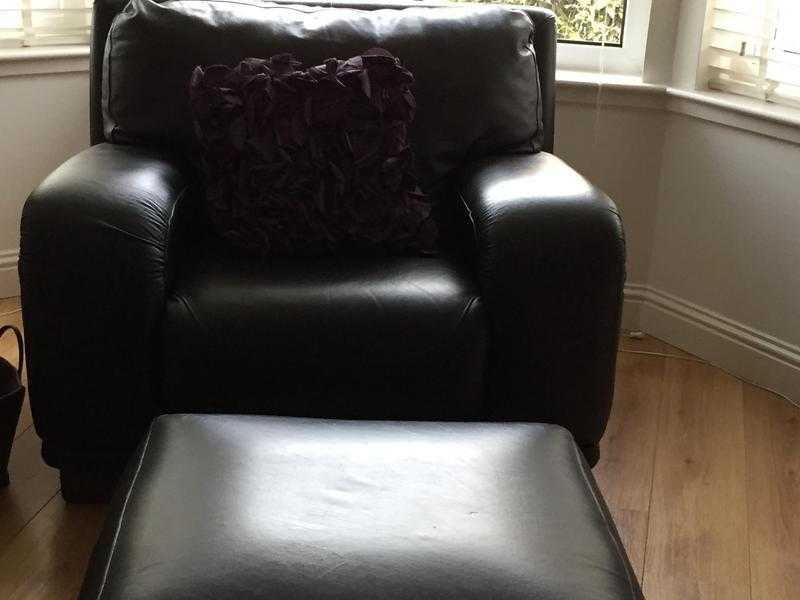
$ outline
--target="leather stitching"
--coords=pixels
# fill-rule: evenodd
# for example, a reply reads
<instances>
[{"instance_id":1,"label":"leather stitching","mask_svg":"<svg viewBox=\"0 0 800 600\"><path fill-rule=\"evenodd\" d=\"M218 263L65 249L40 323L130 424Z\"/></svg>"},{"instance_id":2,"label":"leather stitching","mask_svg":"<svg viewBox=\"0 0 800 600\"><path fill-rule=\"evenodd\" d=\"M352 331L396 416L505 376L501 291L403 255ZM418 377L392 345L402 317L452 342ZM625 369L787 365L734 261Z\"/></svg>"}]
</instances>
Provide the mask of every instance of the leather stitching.
<instances>
[{"instance_id":1,"label":"leather stitching","mask_svg":"<svg viewBox=\"0 0 800 600\"><path fill-rule=\"evenodd\" d=\"M639 600L642 596L636 593L636 586L633 580L632 568L626 557L620 541L613 525L609 520L608 516L598 498L594 487L590 482L578 446L573 442L573 455L579 471L583 478L584 483L591 495L598 511L601 515L607 531L613 542L619 559L625 571L628 583L631 600Z\"/></svg>"},{"instance_id":2,"label":"leather stitching","mask_svg":"<svg viewBox=\"0 0 800 600\"><path fill-rule=\"evenodd\" d=\"M152 431L152 424L147 432L140 458L124 500L113 539L96 598L100 600L104 592L114 554L117 547L118 540L128 505L144 461L148 449Z\"/></svg>"},{"instance_id":3,"label":"leather stitching","mask_svg":"<svg viewBox=\"0 0 800 600\"><path fill-rule=\"evenodd\" d=\"M462 205L470 222L472 230L474 244L476 251L479 249L479 229L475 219L475 217L464 195L463 191L459 191L458 194L460 202Z\"/></svg>"},{"instance_id":4,"label":"leather stitching","mask_svg":"<svg viewBox=\"0 0 800 600\"><path fill-rule=\"evenodd\" d=\"M110 26L107 38L107 42L104 47L103 66L101 70L101 91L100 106L102 121L103 140L114 143L115 134L118 128L112 112L112 94L111 90L112 72L112 63L111 58L113 51L114 33L119 20L124 11L120 11L114 18ZM106 126L105 122L106 112L112 127L107 137L106 135Z\"/></svg>"},{"instance_id":5,"label":"leather stitching","mask_svg":"<svg viewBox=\"0 0 800 600\"><path fill-rule=\"evenodd\" d=\"M534 152L541 151L541 147L537 148L536 139L542 136L542 146L544 143L544 133L541 80L540 71L540 66L538 62L538 58L535 47L536 31L536 23L530 18L532 28L531 33L527 47L533 57L534 73L536 81L537 92L536 107L536 117L537 129L531 140L531 147Z\"/></svg>"},{"instance_id":6,"label":"leather stitching","mask_svg":"<svg viewBox=\"0 0 800 600\"><path fill-rule=\"evenodd\" d=\"M173 248L174 222L179 203L183 201L187 191L191 186L191 184L186 184L175 197L175 201L173 203L169 214L167 218L163 254L164 263L162 277L164 284L164 296L168 294L171 283L170 261L171 256L174 252Z\"/></svg>"}]
</instances>

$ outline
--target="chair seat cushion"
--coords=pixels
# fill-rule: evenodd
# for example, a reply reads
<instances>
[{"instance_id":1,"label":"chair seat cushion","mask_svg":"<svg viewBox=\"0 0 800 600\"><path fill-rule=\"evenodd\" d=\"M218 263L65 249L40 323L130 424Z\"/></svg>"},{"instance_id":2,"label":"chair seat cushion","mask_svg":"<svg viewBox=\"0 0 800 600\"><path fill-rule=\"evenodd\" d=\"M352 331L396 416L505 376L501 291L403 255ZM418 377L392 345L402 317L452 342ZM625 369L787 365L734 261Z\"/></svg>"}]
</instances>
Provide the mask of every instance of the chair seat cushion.
<instances>
[{"instance_id":1,"label":"chair seat cushion","mask_svg":"<svg viewBox=\"0 0 800 600\"><path fill-rule=\"evenodd\" d=\"M252 599L457 599L617 600L642 597L622 547L589 471L569 433L561 427L536 424L363 422L259 417L174 415L156 419L114 502L84 583L81 600Z\"/></svg>"},{"instance_id":2,"label":"chair seat cushion","mask_svg":"<svg viewBox=\"0 0 800 600\"><path fill-rule=\"evenodd\" d=\"M163 335L164 409L169 412L228 412L347 418L470 419L482 416L488 330L487 318L472 272L458 263L445 257L341 257L256 259L238 254L210 239L199 254L183 261L167 301Z\"/></svg>"}]
</instances>

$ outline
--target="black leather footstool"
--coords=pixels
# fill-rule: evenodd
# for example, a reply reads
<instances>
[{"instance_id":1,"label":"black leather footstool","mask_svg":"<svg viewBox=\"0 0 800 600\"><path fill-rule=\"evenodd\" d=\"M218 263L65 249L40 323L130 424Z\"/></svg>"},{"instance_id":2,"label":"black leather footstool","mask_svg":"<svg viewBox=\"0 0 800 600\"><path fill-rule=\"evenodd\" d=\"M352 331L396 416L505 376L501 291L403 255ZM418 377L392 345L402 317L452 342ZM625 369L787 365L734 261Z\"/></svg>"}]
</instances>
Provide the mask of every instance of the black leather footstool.
<instances>
[{"instance_id":1,"label":"black leather footstool","mask_svg":"<svg viewBox=\"0 0 800 600\"><path fill-rule=\"evenodd\" d=\"M641 593L612 522L579 450L566 429L549 425L341 421L263 417L173 415L155 420L114 502L84 582L80 599L122 600L368 598L410 599L414 598L572 600L641 598Z\"/></svg>"}]
</instances>

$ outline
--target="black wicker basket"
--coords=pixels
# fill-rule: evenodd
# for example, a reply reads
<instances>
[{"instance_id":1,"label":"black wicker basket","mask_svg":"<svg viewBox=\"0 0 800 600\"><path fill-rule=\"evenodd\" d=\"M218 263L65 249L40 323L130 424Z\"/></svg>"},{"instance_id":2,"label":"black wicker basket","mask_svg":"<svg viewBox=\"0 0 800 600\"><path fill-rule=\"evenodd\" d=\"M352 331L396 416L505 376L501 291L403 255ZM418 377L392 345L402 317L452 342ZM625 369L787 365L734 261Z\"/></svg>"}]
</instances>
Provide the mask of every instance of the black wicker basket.
<instances>
[{"instance_id":1,"label":"black wicker basket","mask_svg":"<svg viewBox=\"0 0 800 600\"><path fill-rule=\"evenodd\" d=\"M21 377L24 359L24 352L22 334L15 326L7 325L0 328L0 337L8 331L13 331L17 339L19 350L19 364L16 368L0 356L0 487L8 485L9 481L8 468L8 463L25 391L21 381Z\"/></svg>"}]
</instances>

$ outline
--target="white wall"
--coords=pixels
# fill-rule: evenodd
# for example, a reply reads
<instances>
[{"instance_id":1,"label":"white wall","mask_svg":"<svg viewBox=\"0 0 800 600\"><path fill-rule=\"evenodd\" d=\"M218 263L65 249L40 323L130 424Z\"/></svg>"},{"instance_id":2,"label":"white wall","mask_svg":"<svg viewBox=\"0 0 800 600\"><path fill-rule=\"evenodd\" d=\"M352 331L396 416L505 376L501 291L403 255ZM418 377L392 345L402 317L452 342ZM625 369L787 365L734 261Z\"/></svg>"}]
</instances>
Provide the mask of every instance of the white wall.
<instances>
[{"instance_id":1,"label":"white wall","mask_svg":"<svg viewBox=\"0 0 800 600\"><path fill-rule=\"evenodd\" d=\"M607 193L616 203L623 217L626 233L628 281L643 284L648 278L656 213L655 209L659 188L658 184L662 158L661 151L664 134L663 111L643 108L612 106L598 107L592 103L562 101L557 104L557 114L555 152Z\"/></svg>"},{"instance_id":2,"label":"white wall","mask_svg":"<svg viewBox=\"0 0 800 600\"><path fill-rule=\"evenodd\" d=\"M639 108L620 103L620 93L605 92L606 98L594 103L586 92L577 93L562 84L559 93L555 151L607 192L619 204L628 240L628 280L623 327L647 331L732 372L800 402L800 172L800 144L776 138L769 124L759 133L702 118L676 112L669 100ZM753 118L730 114L721 119L735 125Z\"/></svg>"},{"instance_id":3,"label":"white wall","mask_svg":"<svg viewBox=\"0 0 800 600\"><path fill-rule=\"evenodd\" d=\"M0 214L0 298L18 294L19 289L16 268L19 239L19 225L22 206L28 194L50 172L68 157L88 146L88 73L59 73L43 75L0 77Z\"/></svg>"},{"instance_id":4,"label":"white wall","mask_svg":"<svg viewBox=\"0 0 800 600\"><path fill-rule=\"evenodd\" d=\"M656 224L653 237L646 306L642 308L641 328L703 357L732 372L800 402L800 170L800 145L680 114L667 115Z\"/></svg>"},{"instance_id":5,"label":"white wall","mask_svg":"<svg viewBox=\"0 0 800 600\"><path fill-rule=\"evenodd\" d=\"M772 335L800 342L800 183L800 146L681 115L668 115L657 224L653 241L653 256L648 284L695 303L710 307L732 319L749 324Z\"/></svg>"}]
</instances>

